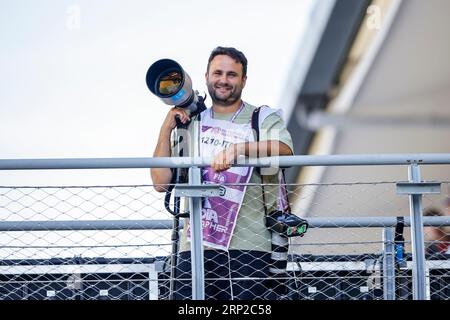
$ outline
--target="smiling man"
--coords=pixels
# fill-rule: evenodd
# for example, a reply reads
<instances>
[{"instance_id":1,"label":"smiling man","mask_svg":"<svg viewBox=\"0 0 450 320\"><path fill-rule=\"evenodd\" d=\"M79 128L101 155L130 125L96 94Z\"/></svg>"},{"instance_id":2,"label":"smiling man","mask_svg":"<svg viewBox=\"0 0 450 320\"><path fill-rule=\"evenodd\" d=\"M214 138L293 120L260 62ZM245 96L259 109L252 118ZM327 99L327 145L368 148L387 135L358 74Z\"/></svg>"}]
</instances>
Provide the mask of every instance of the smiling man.
<instances>
[{"instance_id":1,"label":"smiling man","mask_svg":"<svg viewBox=\"0 0 450 320\"><path fill-rule=\"evenodd\" d=\"M241 51L228 47L217 47L212 52L209 58L205 76L207 88L212 100L212 107L191 119L185 110L176 108L170 110L161 128L159 139L154 153L155 157L170 156L170 132L176 125L176 116L184 123L189 123L190 133L199 132L200 156L213 156L211 166L202 169L202 183L216 183L224 186L225 192L222 196L205 197L202 210L202 219L205 266L205 297L209 299L267 299L269 270L271 261L271 235L265 224L265 213L276 209L280 205L277 201L279 191L277 174L262 176L258 170L250 167L232 167L239 157L292 155L292 139L278 110L263 106L259 109L259 141L256 139L251 120L256 107L242 100L241 96L247 80L247 59ZM190 228L187 220L182 235L177 270L176 298L181 299L191 298ZM172 179L172 172L167 168L153 168L151 172L155 190L164 191ZM259 186L262 182L270 184L263 189ZM192 130L195 125L200 130Z\"/></svg>"},{"instance_id":2,"label":"smiling man","mask_svg":"<svg viewBox=\"0 0 450 320\"><path fill-rule=\"evenodd\" d=\"M224 54L211 57L208 64L207 73L205 74L208 90L212 99L215 111L224 113L236 111L240 107L242 90L245 86L247 77L243 65L232 57Z\"/></svg>"}]
</instances>

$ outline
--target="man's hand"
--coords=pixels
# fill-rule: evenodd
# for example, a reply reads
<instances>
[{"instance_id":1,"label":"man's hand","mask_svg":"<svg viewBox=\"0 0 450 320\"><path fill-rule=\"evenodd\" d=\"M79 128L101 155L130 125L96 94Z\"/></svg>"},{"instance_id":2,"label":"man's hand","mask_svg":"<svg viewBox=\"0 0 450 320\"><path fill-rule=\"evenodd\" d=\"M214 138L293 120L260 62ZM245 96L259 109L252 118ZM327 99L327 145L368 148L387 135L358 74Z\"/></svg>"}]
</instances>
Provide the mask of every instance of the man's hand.
<instances>
[{"instance_id":1,"label":"man's hand","mask_svg":"<svg viewBox=\"0 0 450 320\"><path fill-rule=\"evenodd\" d=\"M234 144L229 147L223 150L216 155L213 159L211 165L214 171L219 172L223 171L228 170L231 166L236 160L239 154L238 151L238 144Z\"/></svg>"},{"instance_id":2,"label":"man's hand","mask_svg":"<svg viewBox=\"0 0 450 320\"><path fill-rule=\"evenodd\" d=\"M211 166L214 170L218 172L226 170L230 168L231 164L235 163L239 156L256 157L280 156L287 155L293 155L292 151L289 146L282 142L275 140L267 140L269 141L251 142L239 143L231 145L230 147L218 153L213 159Z\"/></svg>"},{"instance_id":3,"label":"man's hand","mask_svg":"<svg viewBox=\"0 0 450 320\"><path fill-rule=\"evenodd\" d=\"M176 127L176 117L178 117L183 124L190 120L190 118L185 110L175 107L170 109L161 127L161 128L158 140L153 156L156 157L171 157L170 144L170 138L172 130ZM159 192L165 192L167 189L172 177L172 171L168 168L151 168L151 175L155 190Z\"/></svg>"},{"instance_id":4,"label":"man's hand","mask_svg":"<svg viewBox=\"0 0 450 320\"><path fill-rule=\"evenodd\" d=\"M172 131L176 126L176 118L178 117L183 124L184 124L190 120L190 118L186 111L183 109L175 107L174 107L169 110L169 111L162 125L161 130Z\"/></svg>"}]
</instances>

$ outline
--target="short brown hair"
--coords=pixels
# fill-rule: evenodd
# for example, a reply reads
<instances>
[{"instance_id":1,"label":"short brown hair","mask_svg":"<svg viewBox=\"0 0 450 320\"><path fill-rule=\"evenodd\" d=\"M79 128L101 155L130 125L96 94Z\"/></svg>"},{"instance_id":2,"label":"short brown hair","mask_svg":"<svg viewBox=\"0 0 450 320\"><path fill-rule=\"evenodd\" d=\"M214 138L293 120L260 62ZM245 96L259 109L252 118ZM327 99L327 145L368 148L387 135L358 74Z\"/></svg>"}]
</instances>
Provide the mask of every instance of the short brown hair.
<instances>
[{"instance_id":1,"label":"short brown hair","mask_svg":"<svg viewBox=\"0 0 450 320\"><path fill-rule=\"evenodd\" d=\"M224 47L218 46L212 51L208 60L207 71L208 72L211 61L218 55L226 55L234 59L237 63L241 63L243 68L243 77L246 76L247 72L247 59L244 54L240 51L232 47Z\"/></svg>"}]
</instances>

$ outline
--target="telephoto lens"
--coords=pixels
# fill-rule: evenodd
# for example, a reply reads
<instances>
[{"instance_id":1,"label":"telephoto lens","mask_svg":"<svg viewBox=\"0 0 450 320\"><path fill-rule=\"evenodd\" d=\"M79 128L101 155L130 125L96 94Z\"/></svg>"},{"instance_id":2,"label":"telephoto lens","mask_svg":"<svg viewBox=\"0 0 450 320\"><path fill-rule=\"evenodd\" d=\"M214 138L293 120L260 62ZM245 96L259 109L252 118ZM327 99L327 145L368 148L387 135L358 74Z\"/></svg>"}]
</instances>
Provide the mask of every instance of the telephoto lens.
<instances>
[{"instance_id":1,"label":"telephoto lens","mask_svg":"<svg viewBox=\"0 0 450 320\"><path fill-rule=\"evenodd\" d=\"M152 64L149 68L146 75L146 83L148 88L151 92L162 100L165 104L186 109L191 115L203 111L198 108L203 108L203 103L204 99L199 99L198 94L192 88L192 82L190 77L176 61L169 59L161 59Z\"/></svg>"}]
</instances>

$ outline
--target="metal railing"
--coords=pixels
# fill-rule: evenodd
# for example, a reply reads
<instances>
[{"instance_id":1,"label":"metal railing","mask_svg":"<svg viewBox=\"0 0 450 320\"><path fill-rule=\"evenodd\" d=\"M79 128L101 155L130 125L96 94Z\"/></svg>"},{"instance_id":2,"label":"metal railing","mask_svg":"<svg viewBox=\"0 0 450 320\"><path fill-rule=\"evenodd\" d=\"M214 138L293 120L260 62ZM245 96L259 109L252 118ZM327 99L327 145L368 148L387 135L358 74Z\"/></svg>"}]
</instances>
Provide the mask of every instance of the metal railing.
<instances>
[{"instance_id":1,"label":"metal railing","mask_svg":"<svg viewBox=\"0 0 450 320\"><path fill-rule=\"evenodd\" d=\"M149 186L75 187L47 187L31 187L3 187L0 196L3 201L0 205L3 211L0 221L0 231L13 234L19 232L20 236L11 236L9 243L15 243L21 240L24 233L31 232L68 231L70 235L76 238L82 232L116 230L126 231L136 240L136 230L155 232L159 229L171 228L171 221L162 218L160 207L154 211L159 211L158 219L142 212L155 207L154 203L162 201L161 197L154 194ZM450 164L450 154L398 154L396 155L348 155L275 157L256 159L240 159L237 166L259 166L264 167L275 166L286 167L295 165L310 166L396 165L408 165L409 181L396 183L397 193L409 195L410 211L409 219L405 218L405 225L411 229L411 248L412 290L414 299L425 299L429 297L429 285L427 285L427 266L425 255L423 225L450 225L448 218L422 218L422 195L440 193L440 182L425 183L420 179L420 165L435 164ZM192 194L189 196L190 222L193 232L191 244L193 299L204 299L203 247L201 243L201 198L206 192L200 182L200 168L209 165L211 158L119 158L115 159L16 159L0 160L0 170L80 169L133 168L167 167L178 168L190 168L188 188ZM397 223L396 217L319 218L307 217L313 228L342 227L348 228L357 227L371 228L385 227L383 249L385 256L383 267L385 286L384 299L393 299L393 260L387 253L392 254L392 229ZM170 242L167 235L158 235L162 241L155 241L154 237L142 233L137 236L143 239L134 247L147 248L156 246L160 248L165 247L167 253ZM29 241L19 245L3 245L3 259L10 257L15 248L30 248L46 239L46 235L38 235L34 241ZM118 248L134 246L115 244L106 238L101 245L88 244L79 246L79 248L110 247ZM125 219L117 213L127 206L132 216L142 214L141 219L130 219L129 213ZM69 194L63 197L54 195L54 191L59 192L69 190ZM74 209L72 219L66 220L68 209ZM20 221L10 219L18 213L24 217ZM91 194L82 194L96 188L103 188L101 192L96 191ZM124 188L116 195L100 195ZM44 190L44 195L37 196L30 193ZM107 216L112 216L118 219L98 221ZM118 249L117 256L130 255ZM120 238L120 234L113 234L110 238L116 240ZM42 248L55 248L56 239L52 246L42 245ZM120 196L136 193L121 201ZM53 210L39 209L35 208L44 205ZM62 208L71 201L75 201L69 208ZM99 214L95 212L99 208L107 212ZM21 202L26 203L19 209L15 208ZM47 216L47 220L42 219L43 211ZM293 185L304 189L307 185ZM291 242L291 248L296 248L296 244ZM64 220L59 219L64 211ZM89 208L94 202L97 207ZM67 238L65 233L60 239ZM146 196L152 200L145 201ZM96 238L94 233L90 238ZM61 247L68 246L62 243Z\"/></svg>"}]
</instances>

